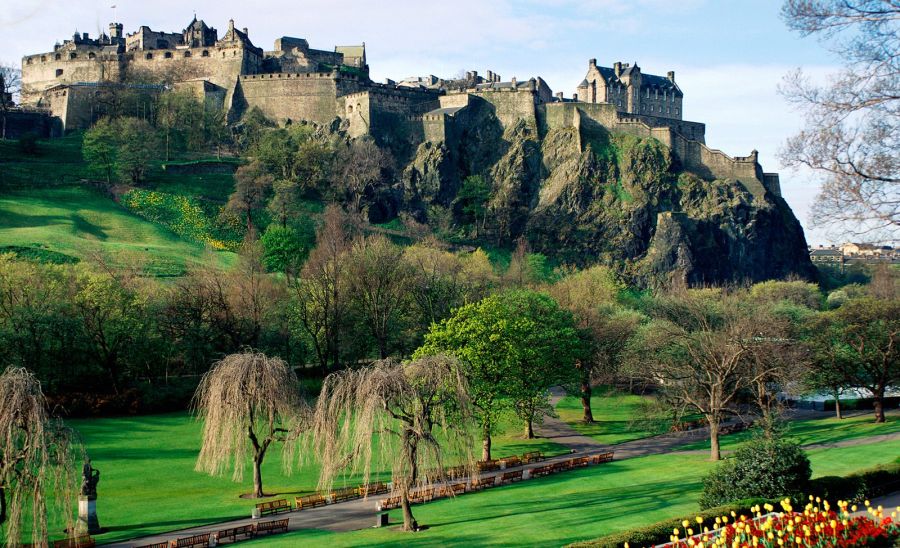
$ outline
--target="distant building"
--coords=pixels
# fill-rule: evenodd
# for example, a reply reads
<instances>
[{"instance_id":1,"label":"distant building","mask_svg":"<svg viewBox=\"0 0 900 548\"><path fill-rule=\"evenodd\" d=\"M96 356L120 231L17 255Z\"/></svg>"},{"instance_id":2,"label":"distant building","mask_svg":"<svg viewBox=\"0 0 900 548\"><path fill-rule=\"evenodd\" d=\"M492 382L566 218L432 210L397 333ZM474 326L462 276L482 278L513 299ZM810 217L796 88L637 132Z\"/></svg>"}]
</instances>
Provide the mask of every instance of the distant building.
<instances>
[{"instance_id":1,"label":"distant building","mask_svg":"<svg viewBox=\"0 0 900 548\"><path fill-rule=\"evenodd\" d=\"M844 261L844 257L841 250L832 246L832 247L825 248L821 247L810 250L810 260L815 264L822 264L842 266Z\"/></svg>"}]
</instances>

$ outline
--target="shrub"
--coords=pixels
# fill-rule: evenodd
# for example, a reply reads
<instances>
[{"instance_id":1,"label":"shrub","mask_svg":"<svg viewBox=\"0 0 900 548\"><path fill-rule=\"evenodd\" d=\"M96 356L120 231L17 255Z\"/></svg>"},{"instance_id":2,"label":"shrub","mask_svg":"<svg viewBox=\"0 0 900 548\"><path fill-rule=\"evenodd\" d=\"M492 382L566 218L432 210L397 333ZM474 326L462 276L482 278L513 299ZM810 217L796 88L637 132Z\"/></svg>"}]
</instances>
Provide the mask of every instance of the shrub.
<instances>
[{"instance_id":1,"label":"shrub","mask_svg":"<svg viewBox=\"0 0 900 548\"><path fill-rule=\"evenodd\" d=\"M283 272L293 267L297 267L302 264L314 242L314 235L304 234L290 227L283 227L272 223L260 239L263 249L263 262L269 272Z\"/></svg>"},{"instance_id":2,"label":"shrub","mask_svg":"<svg viewBox=\"0 0 900 548\"><path fill-rule=\"evenodd\" d=\"M900 463L876 466L844 477L828 476L817 478L811 481L809 487L809 492L814 495L835 500L844 500L857 503L869 498L880 496L895 491L900 485Z\"/></svg>"},{"instance_id":3,"label":"shrub","mask_svg":"<svg viewBox=\"0 0 900 548\"><path fill-rule=\"evenodd\" d=\"M26 155L37 155L38 151L38 135L32 132L25 132L18 138L18 146L21 152Z\"/></svg>"},{"instance_id":4,"label":"shrub","mask_svg":"<svg viewBox=\"0 0 900 548\"><path fill-rule=\"evenodd\" d=\"M739 449L733 458L724 462L710 473L704 480L704 489L699 501L701 508L709 508L736 500L754 497L775 498L800 495L807 489L811 473L810 463L804 452L797 443L777 438L760 437Z\"/></svg>"}]
</instances>

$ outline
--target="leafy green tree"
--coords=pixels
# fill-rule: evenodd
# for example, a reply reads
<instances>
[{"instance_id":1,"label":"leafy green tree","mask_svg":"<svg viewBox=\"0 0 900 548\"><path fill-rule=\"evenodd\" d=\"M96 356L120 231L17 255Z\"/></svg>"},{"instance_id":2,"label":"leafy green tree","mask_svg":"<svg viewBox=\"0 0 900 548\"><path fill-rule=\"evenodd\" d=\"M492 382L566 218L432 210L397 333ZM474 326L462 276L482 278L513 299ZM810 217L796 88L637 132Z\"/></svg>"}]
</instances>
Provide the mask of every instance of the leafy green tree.
<instances>
[{"instance_id":1,"label":"leafy green tree","mask_svg":"<svg viewBox=\"0 0 900 548\"><path fill-rule=\"evenodd\" d=\"M311 224L307 223L298 228L271 224L260 239L263 250L263 262L269 272L284 272L298 269L302 265L309 253L314 240Z\"/></svg>"},{"instance_id":2,"label":"leafy green tree","mask_svg":"<svg viewBox=\"0 0 900 548\"><path fill-rule=\"evenodd\" d=\"M134 183L142 181L151 161L159 155L159 141L157 132L146 120L130 117L117 118L114 124L117 136L116 168L120 177Z\"/></svg>"},{"instance_id":3,"label":"leafy green tree","mask_svg":"<svg viewBox=\"0 0 900 548\"><path fill-rule=\"evenodd\" d=\"M491 459L491 437L497 426L499 414L512 406L526 420L533 420L539 399L546 389L567 375L566 371L574 371L574 362L579 349L579 338L570 314L561 310L548 295L522 290L493 295L478 302L461 307L449 318L433 326L415 356L434 355L444 353L452 354L461 360L469 381L473 402L481 424L483 445L482 460Z\"/></svg>"},{"instance_id":4,"label":"leafy green tree","mask_svg":"<svg viewBox=\"0 0 900 548\"><path fill-rule=\"evenodd\" d=\"M273 183L272 176L265 172L264 168L257 160L249 164L241 167L234 173L235 187L224 209L243 216L248 237L254 235L258 222L254 216L262 207Z\"/></svg>"},{"instance_id":5,"label":"leafy green tree","mask_svg":"<svg viewBox=\"0 0 900 548\"><path fill-rule=\"evenodd\" d=\"M488 210L488 203L491 193L490 185L481 175L472 175L464 179L457 196L455 205L463 223L469 224L474 227L474 237L478 238L479 234L484 228Z\"/></svg>"},{"instance_id":6,"label":"leafy green tree","mask_svg":"<svg viewBox=\"0 0 900 548\"><path fill-rule=\"evenodd\" d=\"M118 134L112 121L108 118L102 118L83 134L82 154L90 169L105 176L107 184L112 184L112 176L116 172L118 153Z\"/></svg>"}]
</instances>

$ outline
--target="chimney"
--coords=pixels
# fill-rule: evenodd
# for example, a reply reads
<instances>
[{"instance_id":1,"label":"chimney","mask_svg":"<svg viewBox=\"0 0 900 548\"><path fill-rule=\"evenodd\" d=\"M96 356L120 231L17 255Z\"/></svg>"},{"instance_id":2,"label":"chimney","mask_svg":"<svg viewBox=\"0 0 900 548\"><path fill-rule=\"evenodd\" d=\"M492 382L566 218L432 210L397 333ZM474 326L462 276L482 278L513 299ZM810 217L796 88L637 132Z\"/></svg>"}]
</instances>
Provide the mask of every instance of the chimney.
<instances>
[{"instance_id":1,"label":"chimney","mask_svg":"<svg viewBox=\"0 0 900 548\"><path fill-rule=\"evenodd\" d=\"M514 90L517 89L517 81L516 77L512 77L511 80L511 86Z\"/></svg>"},{"instance_id":2,"label":"chimney","mask_svg":"<svg viewBox=\"0 0 900 548\"><path fill-rule=\"evenodd\" d=\"M563 92L557 92L555 95L558 100L561 101L563 100L564 96Z\"/></svg>"},{"instance_id":3,"label":"chimney","mask_svg":"<svg viewBox=\"0 0 900 548\"><path fill-rule=\"evenodd\" d=\"M243 34L244 32L244 35L249 36L248 29L249 28L246 27L242 28L242 30Z\"/></svg>"},{"instance_id":4,"label":"chimney","mask_svg":"<svg viewBox=\"0 0 900 548\"><path fill-rule=\"evenodd\" d=\"M589 69L596 69L597 65L597 61L596 58L593 58L589 60Z\"/></svg>"},{"instance_id":5,"label":"chimney","mask_svg":"<svg viewBox=\"0 0 900 548\"><path fill-rule=\"evenodd\" d=\"M620 62L615 62L613 66L614 71L615 75L617 78L621 75L622 71L622 63Z\"/></svg>"},{"instance_id":6,"label":"chimney","mask_svg":"<svg viewBox=\"0 0 900 548\"><path fill-rule=\"evenodd\" d=\"M669 71L667 74L667 79L672 82L674 83L675 81L675 72L673 71Z\"/></svg>"},{"instance_id":7,"label":"chimney","mask_svg":"<svg viewBox=\"0 0 900 548\"><path fill-rule=\"evenodd\" d=\"M577 93L573 93L573 101L578 101L578 95Z\"/></svg>"},{"instance_id":8,"label":"chimney","mask_svg":"<svg viewBox=\"0 0 900 548\"><path fill-rule=\"evenodd\" d=\"M486 77L489 82L493 82L493 72L490 70L488 70L486 74L488 75Z\"/></svg>"},{"instance_id":9,"label":"chimney","mask_svg":"<svg viewBox=\"0 0 900 548\"><path fill-rule=\"evenodd\" d=\"M83 33L82 34L82 39L85 41L89 40L89 33L85 32Z\"/></svg>"},{"instance_id":10,"label":"chimney","mask_svg":"<svg viewBox=\"0 0 900 548\"><path fill-rule=\"evenodd\" d=\"M501 78L499 74L495 73L493 82L497 83L501 81Z\"/></svg>"}]
</instances>

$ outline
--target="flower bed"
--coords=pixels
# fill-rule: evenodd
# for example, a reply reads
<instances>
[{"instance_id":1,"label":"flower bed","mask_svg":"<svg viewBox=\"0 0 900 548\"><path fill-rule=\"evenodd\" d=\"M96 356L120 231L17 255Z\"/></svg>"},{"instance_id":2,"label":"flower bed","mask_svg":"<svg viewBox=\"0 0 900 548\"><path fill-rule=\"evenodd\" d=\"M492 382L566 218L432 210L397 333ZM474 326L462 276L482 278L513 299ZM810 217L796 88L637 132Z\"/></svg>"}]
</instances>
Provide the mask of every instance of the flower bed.
<instances>
[{"instance_id":1,"label":"flower bed","mask_svg":"<svg viewBox=\"0 0 900 548\"><path fill-rule=\"evenodd\" d=\"M206 244L217 250L233 250L238 248L240 238L223 238L216 235L221 231L197 200L191 197L155 191L132 189L123 195L122 203L127 209L148 220L164 225L178 235L191 240Z\"/></svg>"},{"instance_id":2,"label":"flower bed","mask_svg":"<svg viewBox=\"0 0 900 548\"><path fill-rule=\"evenodd\" d=\"M769 504L752 508L755 516L736 515L717 517L715 521L719 528L711 531L707 528L695 533L690 522L686 520L682 523L683 529L675 528L670 543L663 546L675 548L703 548L723 546L736 548L754 547L849 547L894 546L894 542L900 539L900 525L896 522L899 508L886 517L882 507L873 508L866 500L866 514L858 515L856 506L843 501L838 501L838 507L835 511L826 500L810 497L810 501L801 512L794 510L788 498L781 502L783 512L776 513L773 506ZM698 517L697 522L702 523L703 519ZM686 534L686 538L680 538L681 534Z\"/></svg>"}]
</instances>

